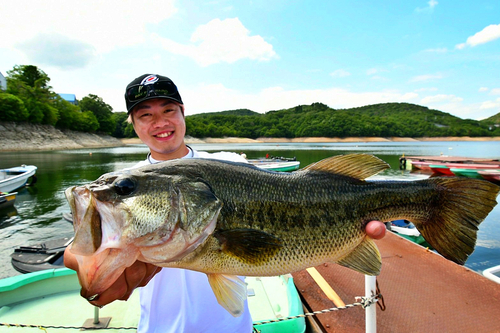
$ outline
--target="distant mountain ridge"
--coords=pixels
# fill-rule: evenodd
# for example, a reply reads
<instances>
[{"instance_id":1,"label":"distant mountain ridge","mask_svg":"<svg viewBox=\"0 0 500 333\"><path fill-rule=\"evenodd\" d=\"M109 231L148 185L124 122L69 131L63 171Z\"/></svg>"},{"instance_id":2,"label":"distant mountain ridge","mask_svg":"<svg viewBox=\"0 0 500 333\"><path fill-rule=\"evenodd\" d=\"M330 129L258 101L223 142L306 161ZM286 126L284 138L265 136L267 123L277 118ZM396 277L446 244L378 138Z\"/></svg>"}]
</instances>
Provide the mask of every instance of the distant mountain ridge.
<instances>
[{"instance_id":1,"label":"distant mountain ridge","mask_svg":"<svg viewBox=\"0 0 500 333\"><path fill-rule=\"evenodd\" d=\"M302 105L287 109L269 111L263 114L246 109L230 110L192 115L186 117L188 135L199 138L208 137L243 137L247 138L270 137L296 138L301 137L421 137L466 136L476 137L483 136L500 136L500 130L498 126L500 114L481 121L459 118L448 113L409 103L384 103L345 109L333 109L322 103L314 103L310 105Z\"/></svg>"}]
</instances>

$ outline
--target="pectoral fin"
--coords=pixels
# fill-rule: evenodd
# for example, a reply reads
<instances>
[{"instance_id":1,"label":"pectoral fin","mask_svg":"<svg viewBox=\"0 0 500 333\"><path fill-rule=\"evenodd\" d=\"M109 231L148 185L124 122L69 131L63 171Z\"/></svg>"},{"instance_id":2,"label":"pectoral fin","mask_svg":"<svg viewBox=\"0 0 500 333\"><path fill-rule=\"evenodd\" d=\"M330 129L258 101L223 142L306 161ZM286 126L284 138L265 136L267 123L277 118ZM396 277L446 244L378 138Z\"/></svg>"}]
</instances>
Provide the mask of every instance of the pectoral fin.
<instances>
[{"instance_id":1,"label":"pectoral fin","mask_svg":"<svg viewBox=\"0 0 500 333\"><path fill-rule=\"evenodd\" d=\"M379 251L372 239L365 237L365 239L350 253L345 257L336 262L345 267L350 268L358 272L368 275L379 275L381 267L381 259Z\"/></svg>"},{"instance_id":2,"label":"pectoral fin","mask_svg":"<svg viewBox=\"0 0 500 333\"><path fill-rule=\"evenodd\" d=\"M232 230L220 231L213 235L219 240L221 246L221 250L226 253L236 257L242 261L247 263L256 264L270 259L279 251L282 246L281 240L273 235L260 230L248 229L236 229Z\"/></svg>"},{"instance_id":3,"label":"pectoral fin","mask_svg":"<svg viewBox=\"0 0 500 333\"><path fill-rule=\"evenodd\" d=\"M239 317L244 311L244 302L247 295L246 283L236 276L232 275L216 274L207 274L209 282L216 297L219 304L222 306L235 317Z\"/></svg>"}]
</instances>

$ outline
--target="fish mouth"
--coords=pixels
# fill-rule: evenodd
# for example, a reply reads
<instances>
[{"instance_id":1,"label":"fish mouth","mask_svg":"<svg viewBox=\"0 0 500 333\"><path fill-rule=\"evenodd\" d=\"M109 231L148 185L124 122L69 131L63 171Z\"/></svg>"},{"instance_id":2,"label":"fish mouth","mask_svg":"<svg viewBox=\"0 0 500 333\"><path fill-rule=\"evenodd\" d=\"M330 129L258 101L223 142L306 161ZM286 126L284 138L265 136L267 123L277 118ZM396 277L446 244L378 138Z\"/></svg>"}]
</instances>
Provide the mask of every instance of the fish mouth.
<instances>
[{"instance_id":1,"label":"fish mouth","mask_svg":"<svg viewBox=\"0 0 500 333\"><path fill-rule=\"evenodd\" d=\"M85 187L73 187L66 190L65 193L71 208L75 233L72 250L73 253L81 255L91 255L101 247L102 239L101 218L96 206L97 206L96 200L89 189ZM82 207L86 207L86 209L79 209ZM90 224L86 222L90 220ZM92 244L92 246L87 245Z\"/></svg>"},{"instance_id":2,"label":"fish mouth","mask_svg":"<svg viewBox=\"0 0 500 333\"><path fill-rule=\"evenodd\" d=\"M67 188L65 192L73 215L75 234L74 240L69 249L78 262L78 277L82 286L81 295L87 299L93 299L107 289L116 281L126 268L132 265L139 255L138 249L132 245L123 243L120 238L122 228L126 215L120 213L120 209L116 209L109 203L102 202L96 199L90 189L85 186Z\"/></svg>"}]
</instances>

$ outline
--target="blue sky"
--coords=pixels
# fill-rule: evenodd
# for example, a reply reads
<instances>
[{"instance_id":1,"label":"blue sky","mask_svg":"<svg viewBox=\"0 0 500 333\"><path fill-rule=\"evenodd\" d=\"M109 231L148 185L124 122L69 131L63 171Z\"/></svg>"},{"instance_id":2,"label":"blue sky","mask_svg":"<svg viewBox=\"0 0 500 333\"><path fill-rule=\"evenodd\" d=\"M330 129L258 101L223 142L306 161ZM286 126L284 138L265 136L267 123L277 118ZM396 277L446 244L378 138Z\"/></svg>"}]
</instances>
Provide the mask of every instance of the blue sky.
<instances>
[{"instance_id":1,"label":"blue sky","mask_svg":"<svg viewBox=\"0 0 500 333\"><path fill-rule=\"evenodd\" d=\"M221 0L207 1L122 1L0 0L0 70L4 75L16 65L34 64L48 74L54 91L60 93L73 93L80 99L91 93L101 97L117 111L125 111L123 96L125 86L134 78L145 73L155 73L169 76L178 86L188 114L192 114L241 108L262 112L321 102L333 108L347 108L386 102L408 102L447 112L462 118L483 119L500 112L500 4L499 0L453 1L438 0L372 1L360 0L304 1L264 0L240 1Z\"/></svg>"}]
</instances>

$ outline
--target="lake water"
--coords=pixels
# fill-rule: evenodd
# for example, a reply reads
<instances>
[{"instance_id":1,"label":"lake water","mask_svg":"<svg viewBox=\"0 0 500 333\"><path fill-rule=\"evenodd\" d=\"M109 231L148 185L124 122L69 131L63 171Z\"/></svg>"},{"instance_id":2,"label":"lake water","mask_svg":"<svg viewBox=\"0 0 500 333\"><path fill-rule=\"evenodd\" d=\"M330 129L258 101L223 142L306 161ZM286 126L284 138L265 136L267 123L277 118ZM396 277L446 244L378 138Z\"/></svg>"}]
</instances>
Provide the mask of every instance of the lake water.
<instances>
[{"instance_id":1,"label":"lake water","mask_svg":"<svg viewBox=\"0 0 500 333\"><path fill-rule=\"evenodd\" d=\"M145 145L130 145L125 147L96 149L68 150L45 152L22 152L0 153L0 169L25 164L37 165L37 184L19 190L14 209L0 212L0 278L18 275L10 263L10 255L17 246L34 244L73 235L73 226L62 218L62 212L69 212L69 206L64 195L64 190L71 186L87 183L94 180L104 173L115 171L132 166L138 161L145 159L148 150ZM415 178L423 176L407 171L399 170L399 157L403 155L444 155L470 157L500 158L500 142L377 142L375 143L323 143L239 144L193 144L192 147L199 150L244 152L248 158L259 158L268 154L273 156L296 157L301 163L301 167L330 156L351 153L368 153L376 155L391 165L391 169L385 171L380 175L384 178ZM490 214L480 226L476 249L466 262L466 266L479 272L489 267L500 264L500 204Z\"/></svg>"}]
</instances>

